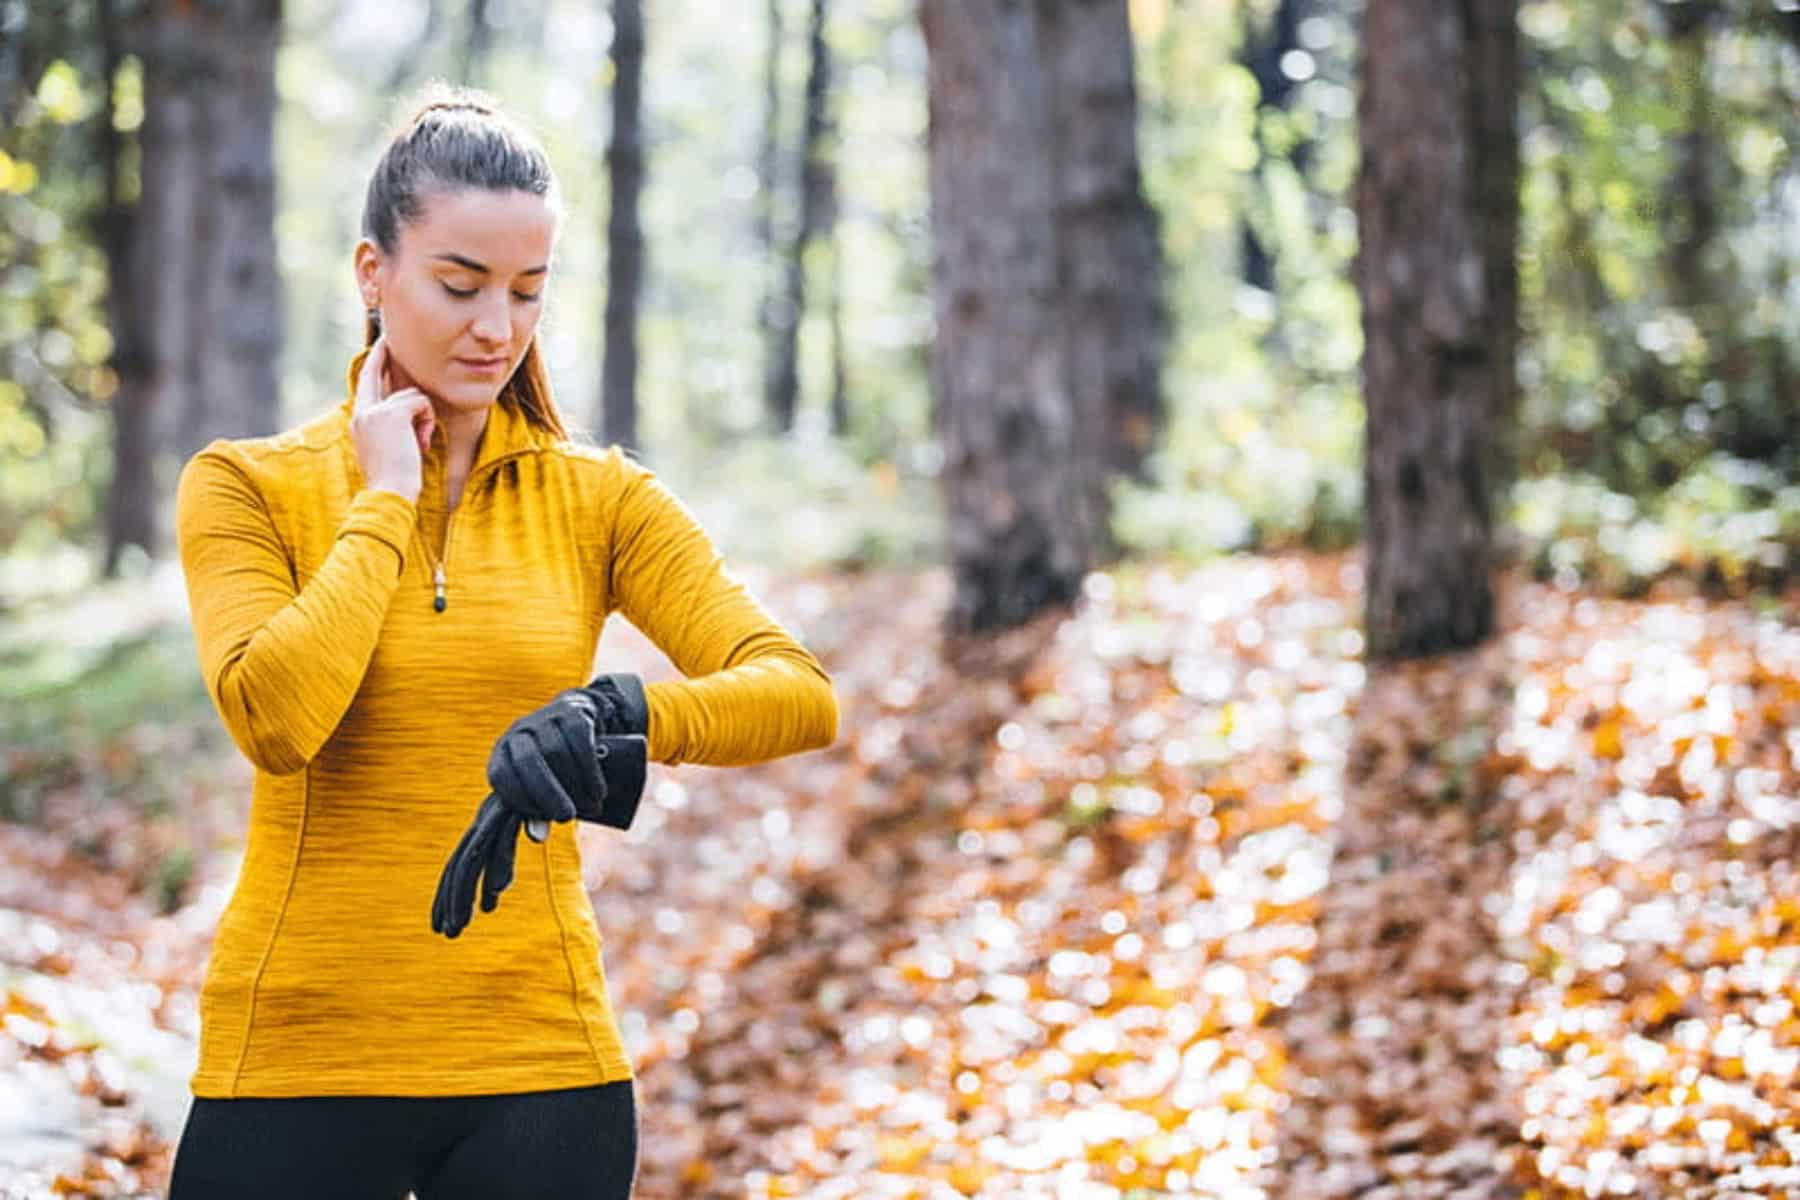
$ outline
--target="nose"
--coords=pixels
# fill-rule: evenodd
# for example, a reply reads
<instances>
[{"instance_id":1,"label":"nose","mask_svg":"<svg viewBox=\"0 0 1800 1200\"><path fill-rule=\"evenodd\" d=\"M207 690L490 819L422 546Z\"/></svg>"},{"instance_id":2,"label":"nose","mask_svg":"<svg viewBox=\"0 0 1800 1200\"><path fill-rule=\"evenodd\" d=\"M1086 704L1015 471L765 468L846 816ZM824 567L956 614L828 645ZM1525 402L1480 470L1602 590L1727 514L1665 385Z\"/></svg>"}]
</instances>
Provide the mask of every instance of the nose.
<instances>
[{"instance_id":1,"label":"nose","mask_svg":"<svg viewBox=\"0 0 1800 1200\"><path fill-rule=\"evenodd\" d=\"M510 333L510 318L504 292L498 301L485 304L477 311L471 325L471 334L485 346L497 347L505 343Z\"/></svg>"}]
</instances>

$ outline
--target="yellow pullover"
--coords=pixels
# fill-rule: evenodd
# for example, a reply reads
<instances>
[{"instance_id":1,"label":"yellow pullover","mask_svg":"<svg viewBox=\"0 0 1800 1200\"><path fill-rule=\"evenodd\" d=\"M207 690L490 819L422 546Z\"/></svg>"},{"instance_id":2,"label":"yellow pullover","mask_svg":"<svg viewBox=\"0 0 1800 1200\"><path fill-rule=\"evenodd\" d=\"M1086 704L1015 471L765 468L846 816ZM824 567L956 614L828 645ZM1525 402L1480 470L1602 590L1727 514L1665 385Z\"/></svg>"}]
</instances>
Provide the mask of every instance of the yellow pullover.
<instances>
[{"instance_id":1,"label":"yellow pullover","mask_svg":"<svg viewBox=\"0 0 1800 1200\"><path fill-rule=\"evenodd\" d=\"M552 825L546 844L519 839L516 878L493 913L479 912L455 941L432 932L429 916L440 872L485 795L488 752L513 719L590 678L604 620L618 610L664 651L686 678L647 685L650 760L740 766L832 744L838 708L827 672L731 573L689 509L647 468L621 451L555 438L505 402L493 405L457 505L449 508L445 432L434 430L418 502L365 486L348 429L365 348L350 361L342 404L276 436L213 441L185 463L177 488L177 529L201 671L227 731L255 768L246 853L216 935L200 997L200 1057L190 1088L199 1097L334 1095L463 1095L573 1087L629 1078L633 1072L608 995L594 910L584 888L574 821ZM446 608L435 609L435 559L444 561Z\"/></svg>"}]
</instances>

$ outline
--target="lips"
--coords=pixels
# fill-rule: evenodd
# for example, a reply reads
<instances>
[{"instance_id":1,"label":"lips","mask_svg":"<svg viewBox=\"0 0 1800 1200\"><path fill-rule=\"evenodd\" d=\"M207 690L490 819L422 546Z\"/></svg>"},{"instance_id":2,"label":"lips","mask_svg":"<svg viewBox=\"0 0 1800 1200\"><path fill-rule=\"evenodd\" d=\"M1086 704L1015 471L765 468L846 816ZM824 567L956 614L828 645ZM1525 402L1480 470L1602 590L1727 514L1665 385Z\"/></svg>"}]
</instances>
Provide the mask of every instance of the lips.
<instances>
[{"instance_id":1,"label":"lips","mask_svg":"<svg viewBox=\"0 0 1800 1200\"><path fill-rule=\"evenodd\" d=\"M502 356L488 359L478 359L458 357L454 361L473 370L486 371L499 369L506 361Z\"/></svg>"}]
</instances>

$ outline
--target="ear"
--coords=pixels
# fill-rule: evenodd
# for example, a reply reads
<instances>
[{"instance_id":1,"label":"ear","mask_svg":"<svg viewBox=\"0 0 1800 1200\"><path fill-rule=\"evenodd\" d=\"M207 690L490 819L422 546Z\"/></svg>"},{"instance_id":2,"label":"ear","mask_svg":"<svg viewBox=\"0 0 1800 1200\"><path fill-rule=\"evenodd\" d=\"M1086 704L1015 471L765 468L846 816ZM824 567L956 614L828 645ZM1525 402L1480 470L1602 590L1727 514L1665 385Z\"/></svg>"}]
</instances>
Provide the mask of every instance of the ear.
<instances>
[{"instance_id":1,"label":"ear","mask_svg":"<svg viewBox=\"0 0 1800 1200\"><path fill-rule=\"evenodd\" d=\"M381 293L385 272L385 262L378 245L366 237L359 240L353 252L353 273L359 297L366 301L372 294L377 296Z\"/></svg>"}]
</instances>

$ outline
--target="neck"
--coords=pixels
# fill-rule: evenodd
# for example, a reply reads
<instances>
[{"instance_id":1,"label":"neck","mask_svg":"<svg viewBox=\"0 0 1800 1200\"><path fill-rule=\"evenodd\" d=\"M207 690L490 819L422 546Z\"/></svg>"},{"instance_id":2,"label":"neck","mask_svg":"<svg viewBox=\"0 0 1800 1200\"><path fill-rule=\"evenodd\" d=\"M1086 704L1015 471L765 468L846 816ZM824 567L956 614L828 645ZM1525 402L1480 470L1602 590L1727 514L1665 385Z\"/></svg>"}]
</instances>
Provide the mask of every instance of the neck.
<instances>
[{"instance_id":1,"label":"neck","mask_svg":"<svg viewBox=\"0 0 1800 1200\"><path fill-rule=\"evenodd\" d=\"M491 406L474 411L454 412L434 398L431 402L437 426L446 439L446 464L449 477L453 480L463 480L473 465Z\"/></svg>"},{"instance_id":2,"label":"neck","mask_svg":"<svg viewBox=\"0 0 1800 1200\"><path fill-rule=\"evenodd\" d=\"M491 405L477 410L455 410L427 391L427 397L432 407L435 427L431 439L431 452L444 454L445 473L453 496L474 464ZM395 390L418 386L416 381L395 361L390 357L389 368Z\"/></svg>"}]
</instances>

